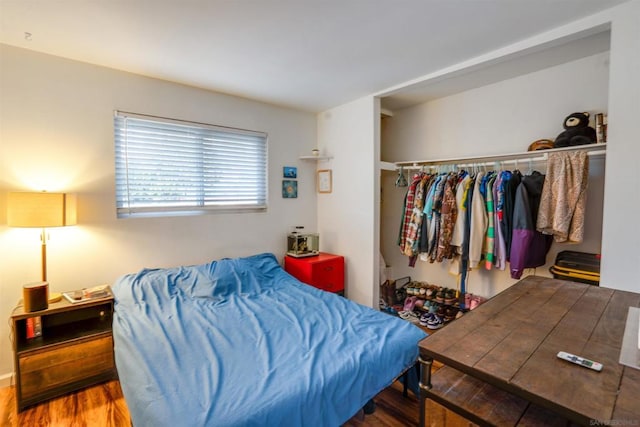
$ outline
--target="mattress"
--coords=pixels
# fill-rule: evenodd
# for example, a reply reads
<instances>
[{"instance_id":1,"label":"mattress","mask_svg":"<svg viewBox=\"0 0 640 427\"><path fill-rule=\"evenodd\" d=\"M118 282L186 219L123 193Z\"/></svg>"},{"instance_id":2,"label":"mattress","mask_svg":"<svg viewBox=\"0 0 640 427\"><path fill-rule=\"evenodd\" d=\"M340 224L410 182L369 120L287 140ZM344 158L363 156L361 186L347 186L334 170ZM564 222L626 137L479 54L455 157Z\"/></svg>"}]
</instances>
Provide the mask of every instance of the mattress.
<instances>
[{"instance_id":1,"label":"mattress","mask_svg":"<svg viewBox=\"0 0 640 427\"><path fill-rule=\"evenodd\" d=\"M123 392L134 426L339 426L348 420L366 403L415 362L418 354L417 343L427 335L411 323L301 283L284 271L272 254L261 254L250 257L220 260L201 265L162 269L148 269L119 278L114 285L115 309L113 325L115 360Z\"/></svg>"}]
</instances>

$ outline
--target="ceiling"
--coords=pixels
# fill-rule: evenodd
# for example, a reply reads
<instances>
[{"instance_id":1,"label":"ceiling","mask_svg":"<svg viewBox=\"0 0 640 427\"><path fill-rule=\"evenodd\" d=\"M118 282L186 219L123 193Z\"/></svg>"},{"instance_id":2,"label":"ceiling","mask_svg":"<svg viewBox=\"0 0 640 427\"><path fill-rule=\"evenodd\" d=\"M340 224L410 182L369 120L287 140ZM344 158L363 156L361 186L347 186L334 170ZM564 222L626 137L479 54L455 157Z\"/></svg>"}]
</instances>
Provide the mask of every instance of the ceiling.
<instances>
[{"instance_id":1,"label":"ceiling","mask_svg":"<svg viewBox=\"0 0 640 427\"><path fill-rule=\"evenodd\" d=\"M367 95L379 92L470 58L489 52L621 3L626 0L181 0L0 0L0 43L28 49L310 112L319 112Z\"/></svg>"}]
</instances>

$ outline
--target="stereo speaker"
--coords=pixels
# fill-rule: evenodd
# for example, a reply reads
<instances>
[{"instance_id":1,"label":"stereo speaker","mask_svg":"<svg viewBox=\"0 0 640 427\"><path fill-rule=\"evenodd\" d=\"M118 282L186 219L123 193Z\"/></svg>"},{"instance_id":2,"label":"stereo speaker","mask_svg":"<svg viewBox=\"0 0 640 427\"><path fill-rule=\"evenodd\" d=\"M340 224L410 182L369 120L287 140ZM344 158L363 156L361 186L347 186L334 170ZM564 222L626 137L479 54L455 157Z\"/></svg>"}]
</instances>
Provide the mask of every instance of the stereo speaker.
<instances>
[{"instance_id":1,"label":"stereo speaker","mask_svg":"<svg viewBox=\"0 0 640 427\"><path fill-rule=\"evenodd\" d=\"M32 283L26 284L23 287L23 292L24 312L31 312L43 310L48 308L48 301L49 287L48 282L36 282Z\"/></svg>"}]
</instances>

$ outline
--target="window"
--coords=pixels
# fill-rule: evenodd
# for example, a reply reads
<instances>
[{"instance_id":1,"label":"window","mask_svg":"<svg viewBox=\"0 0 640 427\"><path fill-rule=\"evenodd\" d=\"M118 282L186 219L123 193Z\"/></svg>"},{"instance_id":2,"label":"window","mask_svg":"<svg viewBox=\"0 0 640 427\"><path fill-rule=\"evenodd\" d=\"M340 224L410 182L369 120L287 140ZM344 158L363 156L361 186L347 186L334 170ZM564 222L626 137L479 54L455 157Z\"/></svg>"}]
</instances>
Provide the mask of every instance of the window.
<instances>
[{"instance_id":1,"label":"window","mask_svg":"<svg viewBox=\"0 0 640 427\"><path fill-rule=\"evenodd\" d=\"M116 111L114 120L116 184L116 204L118 217L203 213L207 211L265 211L267 206L267 135L264 133L141 115Z\"/></svg>"}]
</instances>

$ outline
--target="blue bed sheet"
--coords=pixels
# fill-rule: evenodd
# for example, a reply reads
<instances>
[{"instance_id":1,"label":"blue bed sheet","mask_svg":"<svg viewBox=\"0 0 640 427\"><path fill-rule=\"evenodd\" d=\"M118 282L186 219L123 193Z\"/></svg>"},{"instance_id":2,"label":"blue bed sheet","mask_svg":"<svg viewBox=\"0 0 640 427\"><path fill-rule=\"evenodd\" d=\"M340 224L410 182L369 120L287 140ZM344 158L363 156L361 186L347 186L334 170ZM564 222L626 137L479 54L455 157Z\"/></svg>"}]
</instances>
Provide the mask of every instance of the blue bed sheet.
<instances>
[{"instance_id":1,"label":"blue bed sheet","mask_svg":"<svg viewBox=\"0 0 640 427\"><path fill-rule=\"evenodd\" d=\"M414 325L333 294L303 284L285 272L270 253L243 258L221 260L202 265L164 269L146 269L136 274L123 276L114 283L115 309L113 326L116 366L134 426L339 426L355 414L364 404L392 382L401 372L413 364L418 354L418 342L427 335Z\"/></svg>"}]
</instances>

